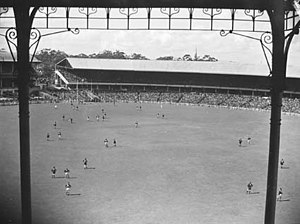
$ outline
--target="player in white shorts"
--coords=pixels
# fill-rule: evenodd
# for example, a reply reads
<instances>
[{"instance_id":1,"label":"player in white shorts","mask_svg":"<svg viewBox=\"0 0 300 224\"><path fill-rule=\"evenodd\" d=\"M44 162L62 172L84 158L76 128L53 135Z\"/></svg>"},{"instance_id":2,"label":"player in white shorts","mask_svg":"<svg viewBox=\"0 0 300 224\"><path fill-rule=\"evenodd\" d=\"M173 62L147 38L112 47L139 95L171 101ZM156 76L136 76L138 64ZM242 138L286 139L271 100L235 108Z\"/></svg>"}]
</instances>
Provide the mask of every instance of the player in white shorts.
<instances>
[{"instance_id":1,"label":"player in white shorts","mask_svg":"<svg viewBox=\"0 0 300 224\"><path fill-rule=\"evenodd\" d=\"M284 162L284 160L282 158L280 162L281 168L283 168Z\"/></svg>"},{"instance_id":2,"label":"player in white shorts","mask_svg":"<svg viewBox=\"0 0 300 224\"><path fill-rule=\"evenodd\" d=\"M70 176L69 177L70 171L67 167L64 171L65 175L65 178L69 178Z\"/></svg>"},{"instance_id":3,"label":"player in white shorts","mask_svg":"<svg viewBox=\"0 0 300 224\"><path fill-rule=\"evenodd\" d=\"M60 131L58 134L59 141L60 140L62 139L62 135Z\"/></svg>"},{"instance_id":4,"label":"player in white shorts","mask_svg":"<svg viewBox=\"0 0 300 224\"><path fill-rule=\"evenodd\" d=\"M104 141L105 147L108 147L108 140L106 138Z\"/></svg>"},{"instance_id":5,"label":"player in white shorts","mask_svg":"<svg viewBox=\"0 0 300 224\"><path fill-rule=\"evenodd\" d=\"M88 162L86 158L83 160L84 168L85 169L87 169L87 164Z\"/></svg>"},{"instance_id":6,"label":"player in white shorts","mask_svg":"<svg viewBox=\"0 0 300 224\"><path fill-rule=\"evenodd\" d=\"M51 168L52 178L55 178L56 176L55 177L57 169L56 168L54 165L52 169Z\"/></svg>"},{"instance_id":7,"label":"player in white shorts","mask_svg":"<svg viewBox=\"0 0 300 224\"><path fill-rule=\"evenodd\" d=\"M251 138L249 136L247 139L248 144L251 144Z\"/></svg>"},{"instance_id":8,"label":"player in white shorts","mask_svg":"<svg viewBox=\"0 0 300 224\"><path fill-rule=\"evenodd\" d=\"M277 200L281 201L283 192L282 188L280 188L278 192L277 199Z\"/></svg>"},{"instance_id":9,"label":"player in white shorts","mask_svg":"<svg viewBox=\"0 0 300 224\"><path fill-rule=\"evenodd\" d=\"M69 182L65 185L66 195L70 196L69 195L71 190L71 184Z\"/></svg>"}]
</instances>

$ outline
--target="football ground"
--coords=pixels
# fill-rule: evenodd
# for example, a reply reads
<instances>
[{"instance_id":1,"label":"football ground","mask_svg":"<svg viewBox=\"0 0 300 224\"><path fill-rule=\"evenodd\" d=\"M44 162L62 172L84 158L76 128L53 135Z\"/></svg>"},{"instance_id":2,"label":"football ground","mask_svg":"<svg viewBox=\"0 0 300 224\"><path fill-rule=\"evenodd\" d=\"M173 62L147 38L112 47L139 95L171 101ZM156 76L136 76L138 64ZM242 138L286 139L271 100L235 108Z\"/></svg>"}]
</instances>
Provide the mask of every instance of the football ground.
<instances>
[{"instance_id":1,"label":"football ground","mask_svg":"<svg viewBox=\"0 0 300 224\"><path fill-rule=\"evenodd\" d=\"M143 103L141 111L137 110L135 103L96 103L80 105L78 110L74 110L70 105L61 103L55 109L54 104L44 104L30 105L32 207L33 223L38 224L178 224L255 224L263 223L265 208L270 116L269 112L265 112L196 106L157 104ZM20 223L20 184L18 106L0 107L0 162L1 166L0 183L1 223ZM300 116L282 115L280 159L285 158L284 169L278 169L278 186L283 188L282 201L278 202L276 208L276 224L300 223L300 180L299 176L300 170ZM252 194L246 194L247 185L250 180L254 184ZM72 186L70 196L66 195L65 186L69 181ZM57 169L56 178L51 178L51 169L54 165ZM63 172L68 167L70 171L70 178L66 179ZM83 158L88 159L88 169L83 169ZM102 121L102 108L108 116ZM107 137L110 146L105 148L104 141ZM243 139L242 147L238 145L239 137ZM118 142L115 148L112 143L113 138ZM58 132L62 132L62 139L58 140ZM247 143L247 137L251 137L251 144ZM47 133L51 134L48 142L46 138ZM96 114L100 115L100 121L96 120ZM57 127L52 126L56 120ZM136 120L139 125L135 127ZM72 125L69 118L73 119Z\"/></svg>"}]
</instances>

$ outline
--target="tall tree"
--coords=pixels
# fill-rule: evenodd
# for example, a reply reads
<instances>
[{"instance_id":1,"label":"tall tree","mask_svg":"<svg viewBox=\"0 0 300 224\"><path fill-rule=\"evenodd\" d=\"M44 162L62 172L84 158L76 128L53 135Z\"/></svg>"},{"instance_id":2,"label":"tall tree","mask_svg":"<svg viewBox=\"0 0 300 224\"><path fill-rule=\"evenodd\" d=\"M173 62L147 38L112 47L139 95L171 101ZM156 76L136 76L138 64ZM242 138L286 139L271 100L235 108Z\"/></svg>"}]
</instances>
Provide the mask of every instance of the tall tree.
<instances>
[{"instance_id":1,"label":"tall tree","mask_svg":"<svg viewBox=\"0 0 300 224\"><path fill-rule=\"evenodd\" d=\"M113 53L113 58L116 59L126 59L127 58L125 53L121 51L117 50L114 52Z\"/></svg>"},{"instance_id":2,"label":"tall tree","mask_svg":"<svg viewBox=\"0 0 300 224\"><path fill-rule=\"evenodd\" d=\"M55 64L61 60L68 56L65 52L58 50L53 50L49 48L45 48L40 51L37 52L35 56L37 59L41 61L40 69L42 73L42 75L49 76L47 77L51 76L54 71Z\"/></svg>"},{"instance_id":3,"label":"tall tree","mask_svg":"<svg viewBox=\"0 0 300 224\"><path fill-rule=\"evenodd\" d=\"M192 61L193 60L190 54L185 54L182 59L185 61Z\"/></svg>"},{"instance_id":4,"label":"tall tree","mask_svg":"<svg viewBox=\"0 0 300 224\"><path fill-rule=\"evenodd\" d=\"M157 60L174 60L174 57L172 56L163 56L156 59Z\"/></svg>"},{"instance_id":5,"label":"tall tree","mask_svg":"<svg viewBox=\"0 0 300 224\"><path fill-rule=\"evenodd\" d=\"M113 58L113 54L112 51L108 50L104 50L102 53L98 53L96 56L96 58Z\"/></svg>"},{"instance_id":6,"label":"tall tree","mask_svg":"<svg viewBox=\"0 0 300 224\"><path fill-rule=\"evenodd\" d=\"M129 58L129 59L134 60L149 60L149 59L142 55L138 53L133 53Z\"/></svg>"}]
</instances>

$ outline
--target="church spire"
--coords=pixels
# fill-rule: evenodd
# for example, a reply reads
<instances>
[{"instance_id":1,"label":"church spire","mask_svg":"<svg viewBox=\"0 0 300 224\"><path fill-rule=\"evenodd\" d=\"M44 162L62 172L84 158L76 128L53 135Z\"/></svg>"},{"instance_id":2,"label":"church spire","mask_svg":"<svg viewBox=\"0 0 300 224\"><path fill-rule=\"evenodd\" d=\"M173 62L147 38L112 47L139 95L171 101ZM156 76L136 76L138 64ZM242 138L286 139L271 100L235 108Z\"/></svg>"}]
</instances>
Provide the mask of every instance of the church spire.
<instances>
[{"instance_id":1,"label":"church spire","mask_svg":"<svg viewBox=\"0 0 300 224\"><path fill-rule=\"evenodd\" d=\"M195 51L194 60L197 61L198 59L197 51L197 47L196 46Z\"/></svg>"}]
</instances>

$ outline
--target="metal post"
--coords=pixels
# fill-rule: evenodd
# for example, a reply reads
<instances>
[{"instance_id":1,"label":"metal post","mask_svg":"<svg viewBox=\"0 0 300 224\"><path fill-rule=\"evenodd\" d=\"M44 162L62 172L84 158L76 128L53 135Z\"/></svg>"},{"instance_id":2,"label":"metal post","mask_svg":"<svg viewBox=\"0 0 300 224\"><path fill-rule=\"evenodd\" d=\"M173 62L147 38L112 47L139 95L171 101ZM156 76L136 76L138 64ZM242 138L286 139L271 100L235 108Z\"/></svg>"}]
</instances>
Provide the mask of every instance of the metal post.
<instances>
[{"instance_id":1,"label":"metal post","mask_svg":"<svg viewBox=\"0 0 300 224\"><path fill-rule=\"evenodd\" d=\"M273 40L273 52L272 69L272 73L271 106L271 114L269 152L268 172L267 185L266 203L265 212L265 224L275 224L276 197L277 191L278 167L279 158L280 136L281 114L282 99L285 79L285 72L284 45L285 41L284 34L284 7L283 5L284 1L276 0L273 5L274 10L273 12L269 12L272 30Z\"/></svg>"},{"instance_id":2,"label":"metal post","mask_svg":"<svg viewBox=\"0 0 300 224\"><path fill-rule=\"evenodd\" d=\"M31 207L31 189L30 166L30 139L29 116L29 92L30 70L29 49L30 27L31 25L29 15L29 6L27 5L28 1L18 1L18 4L15 4L14 10L16 23L17 37L17 64L18 78L17 76L18 83L19 115L20 153L21 182L21 195L22 217L22 224L31 224L32 220Z\"/></svg>"}]
</instances>

